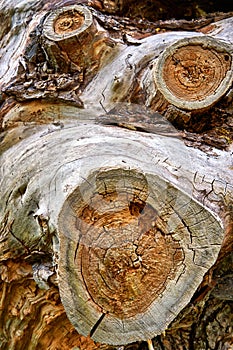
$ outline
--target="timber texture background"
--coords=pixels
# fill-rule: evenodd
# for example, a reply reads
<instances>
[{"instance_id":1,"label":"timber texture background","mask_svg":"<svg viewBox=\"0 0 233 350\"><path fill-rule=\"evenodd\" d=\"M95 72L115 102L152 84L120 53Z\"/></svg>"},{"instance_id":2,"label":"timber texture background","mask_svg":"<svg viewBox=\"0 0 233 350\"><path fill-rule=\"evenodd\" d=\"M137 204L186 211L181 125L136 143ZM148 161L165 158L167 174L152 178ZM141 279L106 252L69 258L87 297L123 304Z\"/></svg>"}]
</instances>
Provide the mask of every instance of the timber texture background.
<instances>
[{"instance_id":1,"label":"timber texture background","mask_svg":"<svg viewBox=\"0 0 233 350\"><path fill-rule=\"evenodd\" d=\"M230 1L199 1L49 0L0 0L0 257L0 350L98 350L139 350L147 349L147 340L152 339L154 350L233 350L233 105L232 73L233 61L233 7Z\"/></svg>"}]
</instances>

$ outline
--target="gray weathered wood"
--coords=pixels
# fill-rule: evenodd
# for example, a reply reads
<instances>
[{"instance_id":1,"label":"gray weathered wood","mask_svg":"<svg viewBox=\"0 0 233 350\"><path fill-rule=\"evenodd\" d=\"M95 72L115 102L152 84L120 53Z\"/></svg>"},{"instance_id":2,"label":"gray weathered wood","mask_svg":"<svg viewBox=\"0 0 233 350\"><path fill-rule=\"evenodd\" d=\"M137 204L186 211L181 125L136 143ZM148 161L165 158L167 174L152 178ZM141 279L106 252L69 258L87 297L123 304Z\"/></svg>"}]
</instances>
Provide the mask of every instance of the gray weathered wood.
<instances>
[{"instance_id":1,"label":"gray weathered wood","mask_svg":"<svg viewBox=\"0 0 233 350\"><path fill-rule=\"evenodd\" d=\"M186 305L208 269L216 260L223 237L221 214L215 200L222 202L221 192L225 191L225 198L231 198L232 179L225 169L231 165L232 159L230 153L218 151L218 159L209 160L203 152L185 147L182 141L176 138L144 133L120 128L95 125L91 122L80 123L76 121L68 123L64 126L59 123L55 125L16 128L10 132L11 137L18 132L26 137L2 153L1 159L1 219L2 225L1 260L27 252L31 253L45 244L48 233L59 231L60 248L57 244L56 233L53 239L55 252L59 253L60 293L69 318L78 330L85 335L89 334L102 315L106 314L93 336L94 340L115 344L127 343L140 339L145 339L163 331L180 310ZM164 234L179 242L185 258L176 271L173 279L167 281L166 289L146 307L143 313L129 318L116 317L91 301L80 275L80 261L76 264L75 257L79 234L76 227L75 215L72 211L72 202L77 200L76 192L80 190L85 202L89 203L92 193L96 192L95 183L91 184L89 177L95 172L100 173L113 169L122 169L123 174L119 175L120 183L124 178L124 171L132 171L132 179L135 170L147 179L149 189L147 203L152 206L169 227ZM205 197L202 192L202 186L214 188L214 191ZM212 174L217 162L222 163L222 173L218 168L218 175ZM78 117L87 118L84 112L76 111ZM214 201L216 206L209 209L205 206ZM124 200L123 208L130 205ZM110 209L102 207L103 213ZM181 301L177 303L177 293ZM201 185L196 181L202 179ZM60 216L60 229L58 222ZM212 211L215 210L218 217ZM113 234L117 235L117 229Z\"/></svg>"},{"instance_id":2,"label":"gray weathered wood","mask_svg":"<svg viewBox=\"0 0 233 350\"><path fill-rule=\"evenodd\" d=\"M119 31L106 30L98 19L101 15L93 9L85 33L91 28L91 41L74 30L75 42L70 33L60 41L51 34L53 21L66 9L56 11L51 3L51 11L40 1L17 1L13 4L6 0L1 7L7 21L3 22L0 71L3 104L2 108L0 154L0 259L4 282L1 304L5 303L9 269L13 269L15 261L27 259L22 268L27 279L30 274L30 261L34 279L40 288L51 289L50 278L57 268L59 293L70 321L80 333L100 342L117 345L150 338L163 332L190 300L202 281L205 274L215 263L222 245L228 240L232 228L229 218L233 199L232 166L232 145L223 149L207 147L201 150L190 142L188 148L182 139L187 134L178 131L156 111L167 115L169 102L163 97L156 83L153 69L166 51L181 41L206 40L205 34L185 31L170 32L134 39L132 30L127 33L125 39ZM224 40L227 48L232 46L232 18L217 23L208 33L210 42ZM220 95L228 94L230 100L230 72L228 81ZM18 344L15 335L12 348ZM178 110L180 114L187 116L186 112ZM33 338L32 348L38 342ZM78 50L79 39L82 47ZM195 113L187 117L195 118Z\"/></svg>"}]
</instances>

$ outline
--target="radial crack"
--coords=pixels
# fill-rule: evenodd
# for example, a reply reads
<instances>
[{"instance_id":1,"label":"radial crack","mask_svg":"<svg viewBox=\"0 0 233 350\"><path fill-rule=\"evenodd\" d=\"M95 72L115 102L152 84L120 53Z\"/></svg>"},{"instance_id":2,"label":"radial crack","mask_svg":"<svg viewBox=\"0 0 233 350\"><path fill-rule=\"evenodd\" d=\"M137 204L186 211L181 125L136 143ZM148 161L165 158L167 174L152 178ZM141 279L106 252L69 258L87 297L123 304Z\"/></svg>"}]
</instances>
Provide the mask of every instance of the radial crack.
<instances>
[{"instance_id":1,"label":"radial crack","mask_svg":"<svg viewBox=\"0 0 233 350\"><path fill-rule=\"evenodd\" d=\"M103 313L96 323L95 323L90 332L90 337L94 336L93 335L96 331L99 326L103 320L106 314L107 313Z\"/></svg>"}]
</instances>

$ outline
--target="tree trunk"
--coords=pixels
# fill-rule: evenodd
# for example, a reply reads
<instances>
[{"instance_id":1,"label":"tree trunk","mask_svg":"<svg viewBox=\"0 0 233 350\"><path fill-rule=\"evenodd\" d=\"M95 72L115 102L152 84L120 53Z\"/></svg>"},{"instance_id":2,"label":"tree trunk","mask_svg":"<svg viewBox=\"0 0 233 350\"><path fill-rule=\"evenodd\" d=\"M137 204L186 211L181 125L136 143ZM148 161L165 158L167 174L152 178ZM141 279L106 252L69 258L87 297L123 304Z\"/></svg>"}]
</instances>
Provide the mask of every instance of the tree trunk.
<instances>
[{"instance_id":1,"label":"tree trunk","mask_svg":"<svg viewBox=\"0 0 233 350\"><path fill-rule=\"evenodd\" d=\"M23 1L5 1L1 5L2 28L0 33L1 43L0 74L1 78L0 147L0 349L30 350L39 349L144 349L148 345L150 349L231 349L233 345L233 264L232 237L233 230L232 83L233 52L232 43L232 13L217 13L193 19L169 20L168 5L156 1L167 20L162 21L150 12L151 4L111 1ZM188 7L194 17L201 14L192 5Z\"/></svg>"}]
</instances>

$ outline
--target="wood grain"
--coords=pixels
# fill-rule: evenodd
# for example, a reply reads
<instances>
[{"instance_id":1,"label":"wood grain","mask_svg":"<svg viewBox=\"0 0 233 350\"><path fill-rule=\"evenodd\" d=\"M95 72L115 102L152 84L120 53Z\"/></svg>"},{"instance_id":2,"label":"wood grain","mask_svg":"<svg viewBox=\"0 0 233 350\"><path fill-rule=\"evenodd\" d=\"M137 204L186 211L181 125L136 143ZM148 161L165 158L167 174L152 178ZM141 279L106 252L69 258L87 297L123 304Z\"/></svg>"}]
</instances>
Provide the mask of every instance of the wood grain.
<instances>
[{"instance_id":1,"label":"wood grain","mask_svg":"<svg viewBox=\"0 0 233 350\"><path fill-rule=\"evenodd\" d=\"M154 68L154 77L158 88L169 102L183 109L194 110L200 109L211 106L219 100L226 92L230 88L232 81L232 69L233 65L232 54L232 49L230 45L207 36L206 36L178 40L175 44L168 47L165 51L159 58Z\"/></svg>"},{"instance_id":2,"label":"wood grain","mask_svg":"<svg viewBox=\"0 0 233 350\"><path fill-rule=\"evenodd\" d=\"M0 334L4 349L49 348L99 348L90 338L101 342L116 345L145 340L163 332L176 316L180 318L191 298L199 301L211 288L210 268L214 266L221 248L220 258L232 248L232 146L229 141L226 147L210 148L202 141L202 150L196 148L197 134L188 135L194 139L186 146L182 140L187 134L183 123L179 132L165 119L172 110L191 124L199 121L202 111L186 112L172 106L159 90L154 73L154 68L164 54L180 43L189 43L174 56L166 70L172 76L187 82L187 67L176 62L191 52L191 62L200 68L191 70L191 86L197 80L200 69L211 90L194 90L199 99L216 93L224 75L230 77L232 29L232 18L220 21L198 33L181 30L166 32L161 28L136 21L109 16L80 4L90 16L86 30L77 32L85 22L85 18L69 0L60 2L58 11L56 1L4 0L1 12L4 19L0 30L1 44L0 55L1 115L0 158L0 314L0 321L4 334ZM220 138L230 130L231 93L226 91L231 87L223 84L220 101L206 118L206 124L214 125L221 112L215 131ZM217 284L213 294L218 299L231 298L230 288L223 292L224 286L231 286L231 272L227 271L227 277ZM201 33L208 33L208 49L199 43L206 37ZM209 65L213 60L215 66L221 65L223 71L217 72ZM189 94L184 99L191 103L194 97ZM59 294L62 299L69 321L59 300ZM195 56L195 49L199 49L201 60ZM194 317L189 323L190 329L196 322ZM206 127L206 140L212 135ZM101 2L94 1L96 6L101 9ZM174 83L169 87L176 94ZM201 132L194 124L193 131ZM184 88L178 95L184 95ZM207 56L207 69L204 61Z\"/></svg>"},{"instance_id":3,"label":"wood grain","mask_svg":"<svg viewBox=\"0 0 233 350\"><path fill-rule=\"evenodd\" d=\"M211 213L185 194L155 175L141 173L136 170L111 169L100 170L87 177L67 199L63 206L59 216L60 257L59 264L59 285L62 300L68 315L79 332L86 335L90 334L94 340L104 343L115 344L125 344L138 340L146 340L163 331L175 316L188 302L201 281L204 274L216 259L221 243L223 232L221 225Z\"/></svg>"},{"instance_id":4,"label":"wood grain","mask_svg":"<svg viewBox=\"0 0 233 350\"><path fill-rule=\"evenodd\" d=\"M13 144L10 137L11 147L1 154L1 260L22 255L32 255L39 251L45 252L50 249L59 257L59 290L69 318L78 331L85 335L91 335L97 341L118 344L132 342L138 339L147 339L163 331L172 320L189 301L209 267L213 265L220 249L224 233L221 222L224 218L220 204L222 200L231 201L231 172L225 171L231 162L231 153L218 151L218 159L222 165L221 181L207 176L215 167L216 161L197 149L187 148L179 138L140 132L112 126L97 125L86 121L88 112L83 111L83 121L71 120L65 126L60 124L29 127L22 126L20 134L25 136ZM102 297L107 292L113 299L112 304ZM202 191L209 186L215 190L207 194ZM16 128L11 133L12 137L20 131ZM131 298L139 301L137 309ZM102 288L105 280L111 287L105 286L106 290ZM100 270L105 279L98 279ZM126 291L124 299L117 297ZM86 280L89 273L92 277Z\"/></svg>"}]
</instances>

